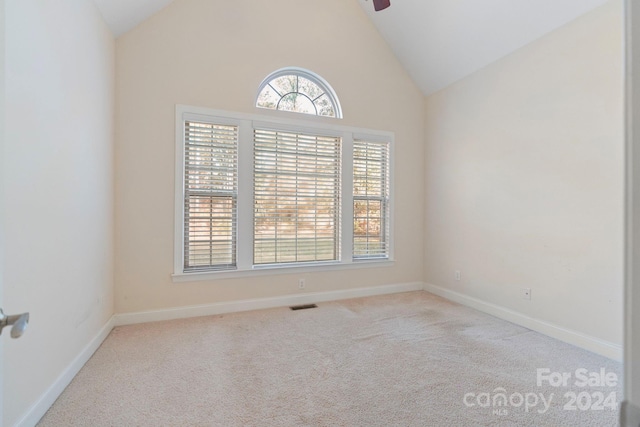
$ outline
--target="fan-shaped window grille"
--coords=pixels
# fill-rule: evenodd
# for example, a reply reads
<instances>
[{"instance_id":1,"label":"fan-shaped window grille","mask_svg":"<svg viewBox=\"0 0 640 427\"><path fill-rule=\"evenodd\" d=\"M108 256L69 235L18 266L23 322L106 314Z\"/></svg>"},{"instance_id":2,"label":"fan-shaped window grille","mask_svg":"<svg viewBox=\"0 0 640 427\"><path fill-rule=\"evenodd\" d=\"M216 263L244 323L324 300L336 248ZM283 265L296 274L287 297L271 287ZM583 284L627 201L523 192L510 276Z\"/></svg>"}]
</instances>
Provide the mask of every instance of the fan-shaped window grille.
<instances>
[{"instance_id":1,"label":"fan-shaped window grille","mask_svg":"<svg viewBox=\"0 0 640 427\"><path fill-rule=\"evenodd\" d=\"M288 111L328 117L342 118L342 112L336 94L328 83L319 76L307 70L299 68L283 68L269 75L260 85L256 103L257 107L284 111Z\"/></svg>"}]
</instances>

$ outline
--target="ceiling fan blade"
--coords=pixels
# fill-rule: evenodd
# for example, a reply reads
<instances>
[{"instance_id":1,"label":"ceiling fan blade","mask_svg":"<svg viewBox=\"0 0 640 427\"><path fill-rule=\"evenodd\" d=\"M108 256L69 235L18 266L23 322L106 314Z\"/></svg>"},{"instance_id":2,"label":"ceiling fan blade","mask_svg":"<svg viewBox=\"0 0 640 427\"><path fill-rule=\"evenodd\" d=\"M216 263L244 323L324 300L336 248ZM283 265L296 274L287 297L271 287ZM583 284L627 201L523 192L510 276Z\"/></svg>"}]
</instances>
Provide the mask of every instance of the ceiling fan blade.
<instances>
[{"instance_id":1,"label":"ceiling fan blade","mask_svg":"<svg viewBox=\"0 0 640 427\"><path fill-rule=\"evenodd\" d=\"M390 0L373 0L374 8L375 11L380 11L390 6Z\"/></svg>"}]
</instances>

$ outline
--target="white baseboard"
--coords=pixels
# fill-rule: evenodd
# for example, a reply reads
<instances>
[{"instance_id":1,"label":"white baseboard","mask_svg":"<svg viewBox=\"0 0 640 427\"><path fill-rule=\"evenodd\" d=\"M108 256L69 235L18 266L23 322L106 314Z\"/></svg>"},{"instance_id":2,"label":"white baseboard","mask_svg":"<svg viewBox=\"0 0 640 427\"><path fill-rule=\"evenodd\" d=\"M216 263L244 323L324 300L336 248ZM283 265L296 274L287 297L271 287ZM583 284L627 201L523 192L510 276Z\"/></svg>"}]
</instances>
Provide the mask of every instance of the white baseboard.
<instances>
[{"instance_id":1,"label":"white baseboard","mask_svg":"<svg viewBox=\"0 0 640 427\"><path fill-rule=\"evenodd\" d=\"M244 300L132 313L116 314L104 325L98 333L54 382L40 398L13 427L33 427L38 422L106 338L115 326L211 315L330 301L423 290L547 335L615 360L622 360L622 347L578 332L566 329L466 295L433 285L419 282L406 283L344 290L288 295L276 297Z\"/></svg>"},{"instance_id":2,"label":"white baseboard","mask_svg":"<svg viewBox=\"0 0 640 427\"><path fill-rule=\"evenodd\" d=\"M301 304L305 304L362 297L423 290L423 284L419 282L408 283L335 291L289 295L278 297L243 300L194 306L180 307L160 310L135 313L116 314L106 323L91 341L59 376L40 398L13 427L34 427L103 342L115 326L211 315L278 307Z\"/></svg>"},{"instance_id":3,"label":"white baseboard","mask_svg":"<svg viewBox=\"0 0 640 427\"><path fill-rule=\"evenodd\" d=\"M583 333L564 328L551 323L530 317L509 309L490 303L453 291L434 285L428 283L424 285L424 290L447 299L472 308L525 327L595 353L617 361L622 361L623 357L623 353L622 346L587 335Z\"/></svg>"},{"instance_id":4,"label":"white baseboard","mask_svg":"<svg viewBox=\"0 0 640 427\"><path fill-rule=\"evenodd\" d=\"M201 305L181 307L133 313L115 314L115 325L117 326L194 317L214 315L245 311L314 303L397 293L423 290L423 283L419 282L407 283L343 290L301 294L287 295L275 297L242 300Z\"/></svg>"},{"instance_id":5,"label":"white baseboard","mask_svg":"<svg viewBox=\"0 0 640 427\"><path fill-rule=\"evenodd\" d=\"M109 334L115 325L113 315L107 323L103 326L95 337L91 340L71 363L63 371L48 389L43 394L36 403L31 406L27 412L14 426L17 427L32 427L36 425L68 385L100 346Z\"/></svg>"}]
</instances>

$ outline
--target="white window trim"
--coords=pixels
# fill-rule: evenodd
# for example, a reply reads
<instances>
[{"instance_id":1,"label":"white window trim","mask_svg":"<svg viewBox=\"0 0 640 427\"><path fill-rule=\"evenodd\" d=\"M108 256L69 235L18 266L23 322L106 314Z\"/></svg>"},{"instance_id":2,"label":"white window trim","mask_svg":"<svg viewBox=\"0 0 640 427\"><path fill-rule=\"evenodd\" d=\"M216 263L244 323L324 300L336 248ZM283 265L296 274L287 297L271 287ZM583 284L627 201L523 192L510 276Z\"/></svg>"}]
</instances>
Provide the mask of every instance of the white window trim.
<instances>
[{"instance_id":1,"label":"white window trim","mask_svg":"<svg viewBox=\"0 0 640 427\"><path fill-rule=\"evenodd\" d=\"M394 265L394 147L394 134L390 132L331 124L319 116L305 116L305 120L234 112L182 105L176 105L175 132L175 169L174 270L172 277L174 282L203 281L205 280L254 276L316 272L336 270L386 267ZM335 261L295 264L269 265L253 266L253 163L245 160L253 158L253 134L245 129L252 129L256 124L323 132L342 134L342 171L340 241L340 258ZM184 238L184 119L226 124L235 124L239 126L238 171L237 269L231 270L184 272L183 242ZM353 259L352 252L353 216L353 138L374 141L388 141L390 145L390 202L389 217L390 225L389 254L388 258L374 259Z\"/></svg>"},{"instance_id":2,"label":"white window trim","mask_svg":"<svg viewBox=\"0 0 640 427\"><path fill-rule=\"evenodd\" d=\"M327 117L333 119L342 119L343 117L342 109L336 93L331 85L321 76L309 70L298 67L286 67L275 71L267 76L261 83L259 86L254 104L258 108L264 108L257 105L258 100L261 93L266 86L270 84L273 80L283 76L293 75L305 78L319 86L324 92L330 100L333 106L335 114L335 117L315 115L321 117ZM283 111L292 112L285 110L279 110L275 109L275 111ZM300 114L302 113L293 112L293 114Z\"/></svg>"},{"instance_id":3,"label":"white window trim","mask_svg":"<svg viewBox=\"0 0 640 427\"><path fill-rule=\"evenodd\" d=\"M379 200L381 204L382 216L384 222L380 225L384 228L381 231L384 236L385 245L389 243L391 232L390 225L390 217L387 216L390 208L390 204L389 197L391 192L389 180L391 176L390 165L391 164L385 164L386 176L383 182L386 181L388 192L382 191L382 195L376 200ZM356 140L362 142L369 144L381 143L387 146L387 161L390 163L391 159L391 144L386 141L376 141L375 138L370 138L366 135L356 135L355 133L353 143L355 147ZM385 256L367 254L354 258L357 260L365 260L386 259ZM360 200L366 200L367 196L363 199L363 196L355 196L352 189L351 194L353 195L352 206L355 206L355 202L356 198L360 198ZM354 159L353 154L350 160ZM351 217L354 218L353 212ZM353 176L351 180L353 183Z\"/></svg>"}]
</instances>

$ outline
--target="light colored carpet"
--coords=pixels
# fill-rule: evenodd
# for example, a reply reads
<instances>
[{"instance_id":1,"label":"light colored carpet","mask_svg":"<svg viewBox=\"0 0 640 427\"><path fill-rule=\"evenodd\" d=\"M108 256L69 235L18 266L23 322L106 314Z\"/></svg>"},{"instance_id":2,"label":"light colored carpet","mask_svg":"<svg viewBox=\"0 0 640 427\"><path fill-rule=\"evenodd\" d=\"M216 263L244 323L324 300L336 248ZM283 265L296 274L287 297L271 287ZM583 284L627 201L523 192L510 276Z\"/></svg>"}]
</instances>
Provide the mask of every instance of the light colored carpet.
<instances>
[{"instance_id":1,"label":"light colored carpet","mask_svg":"<svg viewBox=\"0 0 640 427\"><path fill-rule=\"evenodd\" d=\"M117 327L43 418L39 426L469 426L617 426L618 410L565 410L566 392L588 392L590 399L616 392L618 402L622 399L620 383L615 387L575 387L575 371L581 368L599 372L601 368L622 378L620 364L542 335L423 292L414 292L319 304L318 308L300 311L284 308L121 327ZM549 368L551 372L572 373L567 387L536 386L536 368ZM544 414L542 402L527 412L517 393L553 396L551 408ZM514 405L479 407L477 396L484 405L488 396L501 392L502 387ZM585 408L588 399L583 394L581 406Z\"/></svg>"}]
</instances>

